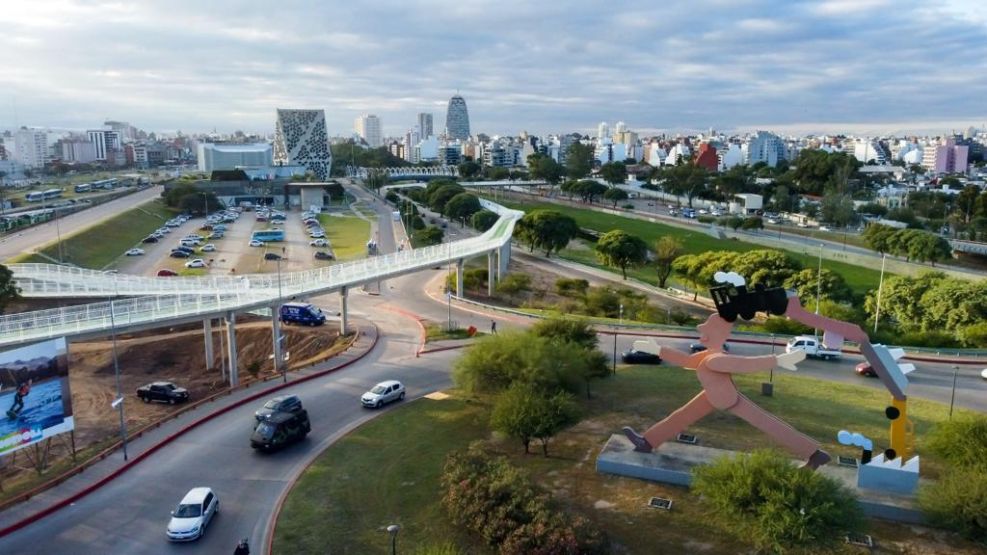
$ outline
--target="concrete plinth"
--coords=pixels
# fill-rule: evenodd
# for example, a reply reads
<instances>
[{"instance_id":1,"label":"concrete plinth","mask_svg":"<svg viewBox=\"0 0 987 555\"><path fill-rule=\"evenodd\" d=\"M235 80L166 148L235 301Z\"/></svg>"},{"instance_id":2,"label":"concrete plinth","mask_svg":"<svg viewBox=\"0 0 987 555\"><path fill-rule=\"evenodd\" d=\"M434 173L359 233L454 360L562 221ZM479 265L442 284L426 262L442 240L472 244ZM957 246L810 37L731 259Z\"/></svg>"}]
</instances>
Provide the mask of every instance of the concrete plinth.
<instances>
[{"instance_id":1,"label":"concrete plinth","mask_svg":"<svg viewBox=\"0 0 987 555\"><path fill-rule=\"evenodd\" d=\"M691 483L691 473L693 468L710 462L722 456L736 456L738 452L710 447L672 442L665 443L650 453L637 452L629 440L621 434L613 434L597 458L596 467L598 472L688 487ZM861 507L868 516L910 523L920 524L925 522L914 498L909 496L857 487L857 469L831 463L817 470L841 482L856 494ZM793 461L793 464L801 465L804 461Z\"/></svg>"}]
</instances>

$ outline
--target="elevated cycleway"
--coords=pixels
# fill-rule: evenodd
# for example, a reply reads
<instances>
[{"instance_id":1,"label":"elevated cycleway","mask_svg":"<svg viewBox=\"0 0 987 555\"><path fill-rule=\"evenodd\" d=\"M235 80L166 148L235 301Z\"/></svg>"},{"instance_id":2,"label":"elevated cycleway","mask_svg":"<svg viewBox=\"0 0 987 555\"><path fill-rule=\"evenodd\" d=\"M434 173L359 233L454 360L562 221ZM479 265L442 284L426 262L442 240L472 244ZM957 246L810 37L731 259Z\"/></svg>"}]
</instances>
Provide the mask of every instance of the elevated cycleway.
<instances>
[{"instance_id":1,"label":"elevated cycleway","mask_svg":"<svg viewBox=\"0 0 987 555\"><path fill-rule=\"evenodd\" d=\"M63 336L77 338L105 335L113 329L122 332L224 317L230 320L236 312L276 307L280 299L311 296L334 292L341 293L341 325L345 331L346 292L350 288L453 262L461 269L464 260L487 254L493 261L495 254L499 258L498 275L505 271L514 225L524 213L484 200L482 206L501 216L492 228L482 235L459 241L418 249L413 249L317 269L282 274L280 279L274 274L253 274L236 276L180 277L159 278L123 275L47 264L15 264L10 267L24 297L64 298L110 298L110 301L0 316L0 347Z\"/></svg>"}]
</instances>

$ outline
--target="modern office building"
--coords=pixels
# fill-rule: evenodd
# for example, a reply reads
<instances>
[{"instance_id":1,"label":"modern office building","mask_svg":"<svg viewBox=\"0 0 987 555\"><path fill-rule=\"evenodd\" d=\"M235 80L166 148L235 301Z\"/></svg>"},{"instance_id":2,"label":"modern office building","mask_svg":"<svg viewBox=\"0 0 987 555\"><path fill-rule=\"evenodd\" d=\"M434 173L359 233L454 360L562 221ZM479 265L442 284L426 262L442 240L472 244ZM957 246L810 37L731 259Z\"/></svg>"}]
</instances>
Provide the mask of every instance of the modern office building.
<instances>
[{"instance_id":1,"label":"modern office building","mask_svg":"<svg viewBox=\"0 0 987 555\"><path fill-rule=\"evenodd\" d=\"M746 161L748 165L752 165L762 162L766 163L769 167L775 167L779 162L787 159L787 149L783 140L773 133L762 131L757 131L749 140L746 145Z\"/></svg>"},{"instance_id":2,"label":"modern office building","mask_svg":"<svg viewBox=\"0 0 987 555\"><path fill-rule=\"evenodd\" d=\"M265 143L243 144L228 144L198 143L198 170L204 172L211 172L217 170L230 170L240 167L265 167L273 165L273 150L272 145Z\"/></svg>"},{"instance_id":3,"label":"modern office building","mask_svg":"<svg viewBox=\"0 0 987 555\"><path fill-rule=\"evenodd\" d=\"M96 160L96 155L95 146L91 141L79 139L68 139L60 141L61 158L63 162L70 163L90 163Z\"/></svg>"},{"instance_id":4,"label":"modern office building","mask_svg":"<svg viewBox=\"0 0 987 555\"><path fill-rule=\"evenodd\" d=\"M470 126L468 110L464 98L457 94L452 97L449 101L447 110L446 129L447 138L453 139L468 140L470 137Z\"/></svg>"},{"instance_id":5,"label":"modern office building","mask_svg":"<svg viewBox=\"0 0 987 555\"><path fill-rule=\"evenodd\" d=\"M434 135L433 124L433 115L430 113L419 113L417 117L418 128L422 137L426 138Z\"/></svg>"},{"instance_id":6,"label":"modern office building","mask_svg":"<svg viewBox=\"0 0 987 555\"><path fill-rule=\"evenodd\" d=\"M93 143L95 151L95 161L109 161L114 157L114 153L121 150L121 145L120 136L118 132L111 130L88 130L87 134L91 143Z\"/></svg>"},{"instance_id":7,"label":"modern office building","mask_svg":"<svg viewBox=\"0 0 987 555\"><path fill-rule=\"evenodd\" d=\"M377 148L383 145L383 140L381 128L381 121L376 115L370 114L363 114L355 119L354 126L355 131L367 144L371 148Z\"/></svg>"},{"instance_id":8,"label":"modern office building","mask_svg":"<svg viewBox=\"0 0 987 555\"><path fill-rule=\"evenodd\" d=\"M273 162L279 165L300 165L311 171L321 180L327 180L331 171L332 157L327 135L324 110L276 109L277 114L273 152Z\"/></svg>"},{"instance_id":9,"label":"modern office building","mask_svg":"<svg viewBox=\"0 0 987 555\"><path fill-rule=\"evenodd\" d=\"M44 131L22 127L14 133L14 160L20 162L24 167L29 169L36 168L43 168L48 158L47 135Z\"/></svg>"},{"instance_id":10,"label":"modern office building","mask_svg":"<svg viewBox=\"0 0 987 555\"><path fill-rule=\"evenodd\" d=\"M602 142L602 140L610 137L609 126L607 122L601 122L598 126L597 140Z\"/></svg>"}]
</instances>

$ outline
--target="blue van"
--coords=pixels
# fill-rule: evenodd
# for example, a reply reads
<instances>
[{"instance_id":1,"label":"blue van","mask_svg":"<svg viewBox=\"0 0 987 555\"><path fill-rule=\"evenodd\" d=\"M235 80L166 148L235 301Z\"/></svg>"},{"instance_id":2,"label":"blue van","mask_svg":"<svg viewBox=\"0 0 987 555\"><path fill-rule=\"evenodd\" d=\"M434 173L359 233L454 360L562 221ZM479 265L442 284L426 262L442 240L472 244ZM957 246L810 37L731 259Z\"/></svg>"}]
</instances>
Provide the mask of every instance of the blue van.
<instances>
[{"instance_id":1,"label":"blue van","mask_svg":"<svg viewBox=\"0 0 987 555\"><path fill-rule=\"evenodd\" d=\"M307 303L286 303L281 306L280 315L280 319L283 323L316 326L322 325L326 322L326 317L319 308Z\"/></svg>"}]
</instances>

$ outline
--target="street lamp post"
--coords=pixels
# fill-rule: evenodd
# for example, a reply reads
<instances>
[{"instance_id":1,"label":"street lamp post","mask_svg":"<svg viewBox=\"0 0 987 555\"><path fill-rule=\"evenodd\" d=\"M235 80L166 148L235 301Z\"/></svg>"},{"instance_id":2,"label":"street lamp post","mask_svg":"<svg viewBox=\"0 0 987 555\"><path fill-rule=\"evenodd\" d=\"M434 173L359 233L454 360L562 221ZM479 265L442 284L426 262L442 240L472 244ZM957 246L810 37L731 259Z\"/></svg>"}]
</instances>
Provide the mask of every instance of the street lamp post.
<instances>
[{"instance_id":1,"label":"street lamp post","mask_svg":"<svg viewBox=\"0 0 987 555\"><path fill-rule=\"evenodd\" d=\"M951 419L953 413L955 398L956 386L958 369L958 365L953 365L952 387L951 394L949 413L949 419Z\"/></svg>"},{"instance_id":2,"label":"street lamp post","mask_svg":"<svg viewBox=\"0 0 987 555\"><path fill-rule=\"evenodd\" d=\"M396 555L396 539L397 535L400 530L400 526L396 524L392 524L394 525L389 525L386 529L391 538L391 551L392 555Z\"/></svg>"},{"instance_id":3,"label":"street lamp post","mask_svg":"<svg viewBox=\"0 0 987 555\"><path fill-rule=\"evenodd\" d=\"M53 210L56 227L57 242L58 248L58 255L59 263L63 263L63 247L62 242L60 236L60 225L58 217L58 207L53 205Z\"/></svg>"},{"instance_id":4,"label":"street lamp post","mask_svg":"<svg viewBox=\"0 0 987 555\"><path fill-rule=\"evenodd\" d=\"M613 338L613 347L612 368L612 372L615 376L616 372L617 352L617 343L619 328L622 324L623 305L621 303L619 306L619 326L614 329Z\"/></svg>"},{"instance_id":5,"label":"street lamp post","mask_svg":"<svg viewBox=\"0 0 987 555\"><path fill-rule=\"evenodd\" d=\"M820 241L819 248L818 264L817 273L817 287L816 302L815 313L817 316L820 312L821 286L821 277L822 255L823 248L824 244ZM814 329L814 335L818 336L818 329Z\"/></svg>"},{"instance_id":6,"label":"street lamp post","mask_svg":"<svg viewBox=\"0 0 987 555\"><path fill-rule=\"evenodd\" d=\"M885 270L886 258L886 254L882 254L882 264L876 303L874 327L874 332L876 333L878 329L880 310L881 300L883 285L883 279Z\"/></svg>"},{"instance_id":7,"label":"street lamp post","mask_svg":"<svg viewBox=\"0 0 987 555\"><path fill-rule=\"evenodd\" d=\"M281 347L277 350L279 355L275 361L275 365L281 369L283 379L283 383L287 383L287 379L286 368L284 364L284 344L282 340L283 334L283 330L276 339ZM286 247L282 247L282 256L277 259L278 287L278 313L274 315L275 318L279 317L283 301L281 271L281 261L284 256L286 251Z\"/></svg>"},{"instance_id":8,"label":"street lamp post","mask_svg":"<svg viewBox=\"0 0 987 555\"><path fill-rule=\"evenodd\" d=\"M199 192L199 194L203 196L204 200L204 217L208 217L208 193L206 192Z\"/></svg>"},{"instance_id":9,"label":"street lamp post","mask_svg":"<svg viewBox=\"0 0 987 555\"><path fill-rule=\"evenodd\" d=\"M115 328L114 301L112 296L109 301L111 328L112 352L115 376L117 394L117 398L114 402L119 412L119 424L124 458L125 462L128 458L127 445L127 434L124 413L124 400L121 385L120 371L117 350L117 344Z\"/></svg>"}]
</instances>

